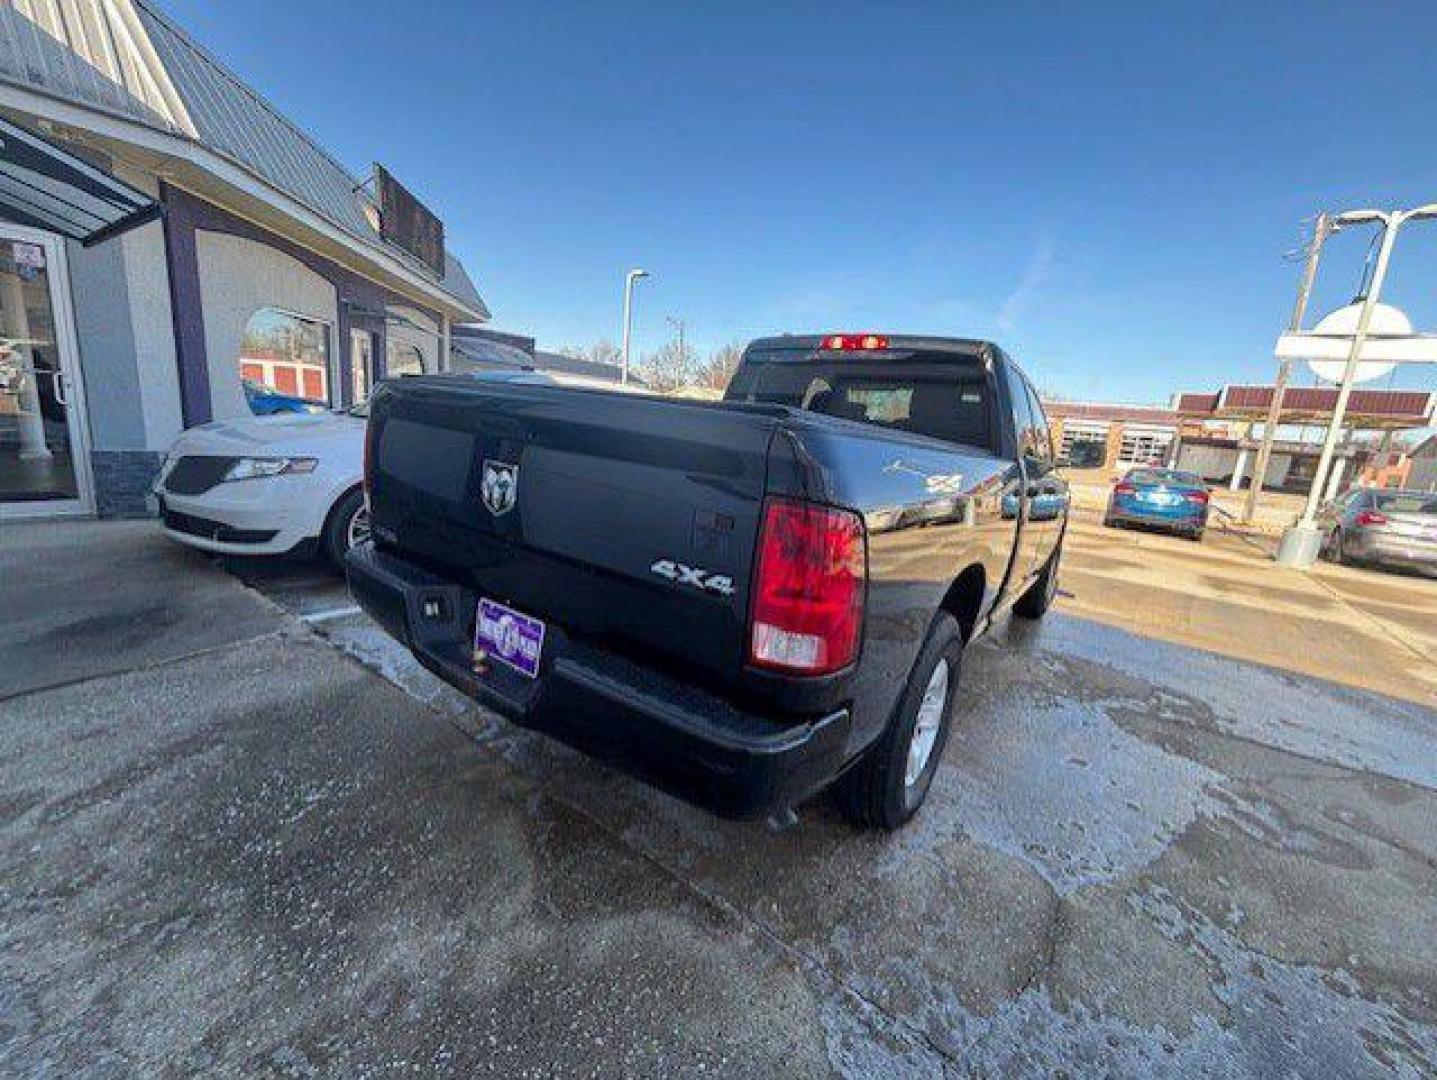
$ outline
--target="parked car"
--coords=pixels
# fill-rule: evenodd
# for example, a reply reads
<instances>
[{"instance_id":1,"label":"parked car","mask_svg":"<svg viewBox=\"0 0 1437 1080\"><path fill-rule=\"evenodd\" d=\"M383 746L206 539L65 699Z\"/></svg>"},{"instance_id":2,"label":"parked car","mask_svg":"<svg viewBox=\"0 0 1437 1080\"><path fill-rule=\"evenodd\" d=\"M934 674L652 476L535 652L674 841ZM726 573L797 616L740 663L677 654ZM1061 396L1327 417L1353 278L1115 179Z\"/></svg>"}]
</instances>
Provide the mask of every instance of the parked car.
<instances>
[{"instance_id":1,"label":"parked car","mask_svg":"<svg viewBox=\"0 0 1437 1080\"><path fill-rule=\"evenodd\" d=\"M413 379L383 385L373 398L366 469L373 533L346 558L356 600L432 672L523 726L543 731L719 814L735 817L781 816L838 778L840 803L860 823L896 829L922 805L949 736L965 647L1004 613L1040 618L1054 598L1067 502L1041 406L1029 382L1002 349L986 342L871 335L766 338L750 344L721 402L610 396L550 387ZM1039 490L1051 497L1042 515L1029 512ZM1005 519L1002 503L1011 496L1018 512Z\"/></svg>"},{"instance_id":2,"label":"parked car","mask_svg":"<svg viewBox=\"0 0 1437 1080\"><path fill-rule=\"evenodd\" d=\"M1437 493L1389 489L1354 488L1325 506L1320 514L1318 523L1324 534L1323 554L1336 562L1408 568L1437 574Z\"/></svg>"},{"instance_id":3,"label":"parked car","mask_svg":"<svg viewBox=\"0 0 1437 1080\"><path fill-rule=\"evenodd\" d=\"M165 535L183 544L226 555L264 555L322 553L338 566L349 548L368 533L361 481L366 406L347 412L281 413L209 423L185 431L173 446L154 485Z\"/></svg>"},{"instance_id":4,"label":"parked car","mask_svg":"<svg viewBox=\"0 0 1437 1080\"><path fill-rule=\"evenodd\" d=\"M369 534L362 488L364 434L368 403L343 412L326 411L279 412L201 425L184 432L171 449L154 486L165 534L179 543L226 555L319 554L341 569L348 548ZM485 381L554 385L554 377L525 368L479 372L468 376L441 376Z\"/></svg>"},{"instance_id":5,"label":"parked car","mask_svg":"<svg viewBox=\"0 0 1437 1080\"><path fill-rule=\"evenodd\" d=\"M286 394L257 381L246 379L242 384L247 403L253 415L262 416L281 414L321 414L330 411L324 403Z\"/></svg>"},{"instance_id":6,"label":"parked car","mask_svg":"<svg viewBox=\"0 0 1437 1080\"><path fill-rule=\"evenodd\" d=\"M1210 490L1199 475L1173 469L1142 467L1131 470L1115 483L1108 501L1103 524L1108 527L1126 524L1143 525L1200 540L1205 530L1210 510Z\"/></svg>"}]
</instances>

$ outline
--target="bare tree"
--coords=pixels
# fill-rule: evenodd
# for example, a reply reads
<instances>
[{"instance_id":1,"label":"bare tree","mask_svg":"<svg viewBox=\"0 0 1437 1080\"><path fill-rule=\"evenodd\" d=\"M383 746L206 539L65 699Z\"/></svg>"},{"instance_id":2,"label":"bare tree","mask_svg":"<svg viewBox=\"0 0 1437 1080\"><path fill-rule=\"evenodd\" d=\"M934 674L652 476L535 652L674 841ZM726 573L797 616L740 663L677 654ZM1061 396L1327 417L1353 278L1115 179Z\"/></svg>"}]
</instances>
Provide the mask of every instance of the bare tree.
<instances>
[{"instance_id":1,"label":"bare tree","mask_svg":"<svg viewBox=\"0 0 1437 1080\"><path fill-rule=\"evenodd\" d=\"M666 343L662 348L641 358L636 367L637 374L649 386L663 394L693 383L696 367L696 359L691 347L676 338Z\"/></svg>"},{"instance_id":2,"label":"bare tree","mask_svg":"<svg viewBox=\"0 0 1437 1080\"><path fill-rule=\"evenodd\" d=\"M700 365L695 373L694 380L697 385L710 389L721 390L726 389L741 359L744 347L741 343L730 343L721 347L714 352Z\"/></svg>"}]
</instances>

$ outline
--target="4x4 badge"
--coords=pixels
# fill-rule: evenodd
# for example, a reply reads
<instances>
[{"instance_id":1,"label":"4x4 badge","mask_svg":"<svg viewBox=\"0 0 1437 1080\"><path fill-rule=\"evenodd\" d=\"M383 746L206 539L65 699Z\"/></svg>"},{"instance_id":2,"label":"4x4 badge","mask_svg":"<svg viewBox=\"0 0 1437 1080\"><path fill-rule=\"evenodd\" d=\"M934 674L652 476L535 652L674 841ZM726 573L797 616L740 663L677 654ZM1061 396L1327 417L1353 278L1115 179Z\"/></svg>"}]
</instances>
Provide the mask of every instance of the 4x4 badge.
<instances>
[{"instance_id":1,"label":"4x4 badge","mask_svg":"<svg viewBox=\"0 0 1437 1080\"><path fill-rule=\"evenodd\" d=\"M684 585L725 596L733 596L734 589L731 577L726 575L712 574L701 568L696 568L668 559L661 559L650 565L651 572L679 585Z\"/></svg>"},{"instance_id":2,"label":"4x4 badge","mask_svg":"<svg viewBox=\"0 0 1437 1080\"><path fill-rule=\"evenodd\" d=\"M518 466L496 461L484 461L481 485L481 494L484 505L495 517L502 516L512 510L517 500Z\"/></svg>"}]
</instances>

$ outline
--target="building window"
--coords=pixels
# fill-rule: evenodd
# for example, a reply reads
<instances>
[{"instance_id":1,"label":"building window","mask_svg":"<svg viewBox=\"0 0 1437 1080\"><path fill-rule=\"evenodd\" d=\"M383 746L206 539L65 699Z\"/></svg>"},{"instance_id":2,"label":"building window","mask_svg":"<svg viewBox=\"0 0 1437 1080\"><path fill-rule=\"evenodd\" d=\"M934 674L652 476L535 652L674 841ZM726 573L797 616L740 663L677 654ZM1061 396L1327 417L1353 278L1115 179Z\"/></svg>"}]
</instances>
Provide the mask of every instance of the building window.
<instances>
[{"instance_id":1,"label":"building window","mask_svg":"<svg viewBox=\"0 0 1437 1080\"><path fill-rule=\"evenodd\" d=\"M1105 465L1108 425L1069 420L1063 424L1060 453L1075 468L1101 468Z\"/></svg>"},{"instance_id":2,"label":"building window","mask_svg":"<svg viewBox=\"0 0 1437 1080\"><path fill-rule=\"evenodd\" d=\"M425 371L423 352L415 345L390 339L387 343L386 358L386 377L394 377L412 375L422 375Z\"/></svg>"},{"instance_id":3,"label":"building window","mask_svg":"<svg viewBox=\"0 0 1437 1080\"><path fill-rule=\"evenodd\" d=\"M1163 465L1167 460L1174 435L1168 431L1157 431L1125 428L1122 435L1119 459L1122 464L1155 465Z\"/></svg>"},{"instance_id":4,"label":"building window","mask_svg":"<svg viewBox=\"0 0 1437 1080\"><path fill-rule=\"evenodd\" d=\"M275 308L262 308L251 316L242 338L238 363L246 398L253 413L261 415L283 412L319 411L333 406L329 357L329 329L326 323L301 317Z\"/></svg>"}]
</instances>

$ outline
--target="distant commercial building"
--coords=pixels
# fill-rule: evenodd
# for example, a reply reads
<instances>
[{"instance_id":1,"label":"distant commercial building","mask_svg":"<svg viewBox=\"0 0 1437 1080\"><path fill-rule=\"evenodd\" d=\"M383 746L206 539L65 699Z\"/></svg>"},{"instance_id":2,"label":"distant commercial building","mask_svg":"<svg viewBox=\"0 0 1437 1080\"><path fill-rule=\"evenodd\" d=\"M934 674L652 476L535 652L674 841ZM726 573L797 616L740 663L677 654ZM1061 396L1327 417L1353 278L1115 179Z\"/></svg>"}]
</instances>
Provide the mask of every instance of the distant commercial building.
<instances>
[{"instance_id":1,"label":"distant commercial building","mask_svg":"<svg viewBox=\"0 0 1437 1080\"><path fill-rule=\"evenodd\" d=\"M452 369L462 371L524 369L541 371L555 376L602 383L620 383L622 376L619 365L599 363L559 353L536 349L535 338L478 325L456 325L451 328L451 347ZM631 377L630 382L642 385L641 381Z\"/></svg>"},{"instance_id":2,"label":"distant commercial building","mask_svg":"<svg viewBox=\"0 0 1437 1080\"><path fill-rule=\"evenodd\" d=\"M1236 490L1249 485L1274 387L1229 385L1211 393L1179 393L1168 407L1109 403L1056 401L1044 402L1056 440L1073 467L1119 471L1143 463L1175 466ZM1349 436L1340 443L1329 489L1334 494L1350 483L1389 487L1416 484L1437 467L1437 440L1431 439L1409 454L1391 447L1394 434L1432 426L1437 415L1437 395L1425 391L1360 389L1353 392L1348 409ZM1303 494L1310 488L1320 454L1321 434L1336 402L1336 389L1329 387L1294 387L1285 392L1279 439L1274 445L1263 485L1269 490Z\"/></svg>"},{"instance_id":3,"label":"distant commercial building","mask_svg":"<svg viewBox=\"0 0 1437 1080\"><path fill-rule=\"evenodd\" d=\"M386 374L447 369L451 325L485 321L489 314L461 263L445 250L442 223L381 168L358 179L146 0L31 0L23 4L0 3L0 118L14 126L0 143L0 517L144 513L146 493L171 441L185 427L263 410L349 406Z\"/></svg>"},{"instance_id":4,"label":"distant commercial building","mask_svg":"<svg viewBox=\"0 0 1437 1080\"><path fill-rule=\"evenodd\" d=\"M1173 403L1185 430L1176 459L1178 466L1236 490L1249 485L1261 440L1260 428L1266 421L1274 393L1274 387L1229 385L1214 393L1181 393ZM1340 442L1326 492L1330 498L1354 482L1377 486L1400 486L1406 479L1409 466L1390 444L1395 433L1431 426L1437 411L1437 395L1426 391L1357 389L1352 393L1347 412L1347 438ZM1321 449L1321 438L1336 403L1336 387L1291 387L1285 392L1278 432L1299 435L1276 440L1263 482L1266 490L1300 493L1310 490Z\"/></svg>"},{"instance_id":5,"label":"distant commercial building","mask_svg":"<svg viewBox=\"0 0 1437 1080\"><path fill-rule=\"evenodd\" d=\"M455 372L468 373L496 370L532 370L535 366L535 339L529 336L498 330L475 324L457 324L451 327L450 346L450 369Z\"/></svg>"},{"instance_id":6,"label":"distant commercial building","mask_svg":"<svg viewBox=\"0 0 1437 1080\"><path fill-rule=\"evenodd\" d=\"M1074 467L1119 470L1136 465L1170 463L1179 434L1179 417L1173 409L1157 406L1083 402L1051 401L1043 403L1055 441Z\"/></svg>"}]
</instances>

